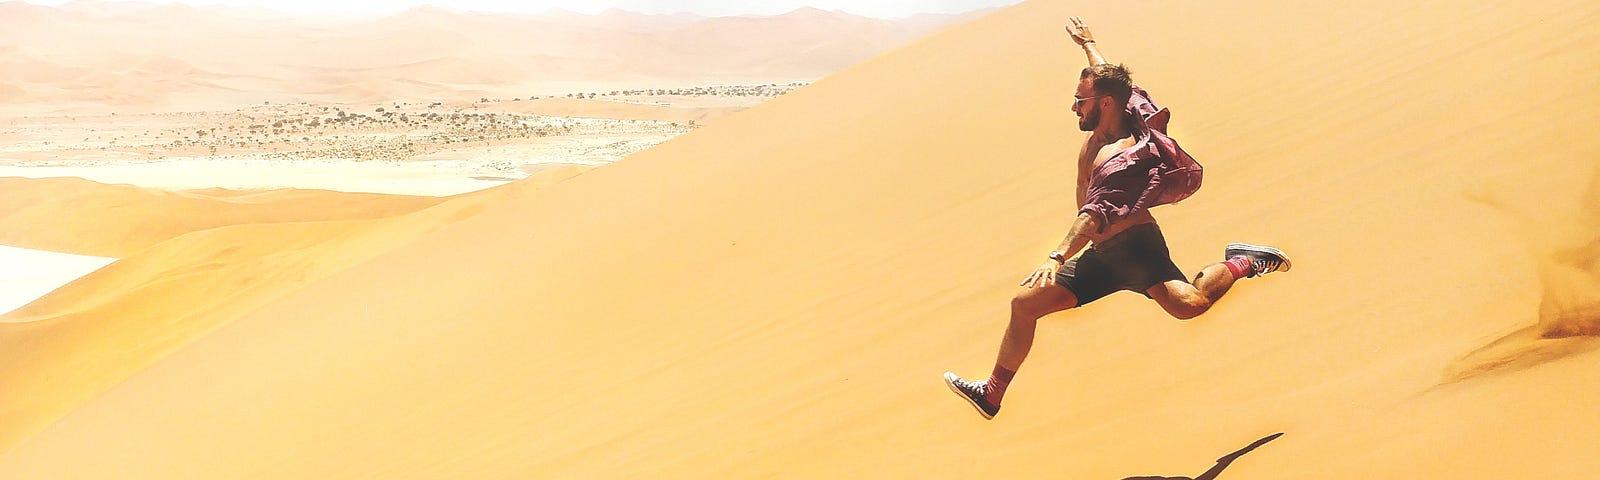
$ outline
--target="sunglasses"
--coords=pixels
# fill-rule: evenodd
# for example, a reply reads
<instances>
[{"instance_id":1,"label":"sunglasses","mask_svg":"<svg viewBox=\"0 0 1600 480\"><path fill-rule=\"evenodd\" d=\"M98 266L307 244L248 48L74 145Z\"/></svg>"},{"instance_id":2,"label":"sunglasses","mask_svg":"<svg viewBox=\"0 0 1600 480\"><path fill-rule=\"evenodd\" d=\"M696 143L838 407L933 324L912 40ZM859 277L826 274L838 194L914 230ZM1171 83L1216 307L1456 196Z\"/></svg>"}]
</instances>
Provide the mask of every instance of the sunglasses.
<instances>
[{"instance_id":1,"label":"sunglasses","mask_svg":"<svg viewBox=\"0 0 1600 480\"><path fill-rule=\"evenodd\" d=\"M1110 95L1094 95L1096 96L1084 97L1078 97L1074 96L1075 100L1076 101L1072 104L1072 108L1076 108L1084 102L1102 97L1108 96Z\"/></svg>"}]
</instances>

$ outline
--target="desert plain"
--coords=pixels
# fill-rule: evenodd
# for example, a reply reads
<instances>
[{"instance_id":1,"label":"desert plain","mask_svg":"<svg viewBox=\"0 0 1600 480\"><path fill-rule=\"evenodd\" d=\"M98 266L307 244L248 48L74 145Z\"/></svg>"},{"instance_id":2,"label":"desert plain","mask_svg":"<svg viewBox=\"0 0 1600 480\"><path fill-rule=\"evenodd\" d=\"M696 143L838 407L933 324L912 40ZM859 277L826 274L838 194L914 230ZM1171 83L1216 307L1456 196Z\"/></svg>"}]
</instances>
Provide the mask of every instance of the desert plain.
<instances>
[{"instance_id":1,"label":"desert plain","mask_svg":"<svg viewBox=\"0 0 1600 480\"><path fill-rule=\"evenodd\" d=\"M1592 2L1080 2L1036 0L979 15L858 21L825 10L724 20L609 14L537 20L420 9L369 24L314 24L262 14L179 8L152 17L175 23L210 17L193 36L294 28L292 37L247 35L176 51L155 38L117 49L93 35L70 36L48 22L140 31L123 4L1 5L0 52L0 246L7 271L79 270L82 277L20 280L53 288L0 317L0 478L1108 478L1197 475L1222 455L1275 432L1284 435L1237 460L1219 479L1594 478L1600 459L1600 111L1600 6ZM1125 293L1046 318L1000 416L985 422L938 380L945 369L976 375L989 369L1016 286L1068 228L1079 133L1068 105L1084 58L1060 27L1071 14L1088 18L1105 53L1172 112L1171 132L1206 168L1205 188L1188 201L1155 209L1178 265L1197 270L1235 240L1279 246L1294 255L1294 270L1243 281L1206 316L1176 322L1140 295ZM556 37L571 29L595 40L529 53L508 34ZM26 261L13 248L76 255Z\"/></svg>"}]
</instances>

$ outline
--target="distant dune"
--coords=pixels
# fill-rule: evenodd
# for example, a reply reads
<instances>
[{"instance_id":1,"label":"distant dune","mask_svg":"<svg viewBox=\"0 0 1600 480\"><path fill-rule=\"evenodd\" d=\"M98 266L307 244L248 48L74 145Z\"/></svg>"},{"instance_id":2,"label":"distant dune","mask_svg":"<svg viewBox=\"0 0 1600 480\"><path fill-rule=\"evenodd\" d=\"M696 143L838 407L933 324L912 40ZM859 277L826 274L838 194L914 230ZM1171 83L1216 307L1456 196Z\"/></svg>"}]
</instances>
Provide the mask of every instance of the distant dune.
<instances>
[{"instance_id":1,"label":"distant dune","mask_svg":"<svg viewBox=\"0 0 1600 480\"><path fill-rule=\"evenodd\" d=\"M1545 304L1583 314L1594 291L1593 176L1600 168L1600 88L1600 2L1548 0L1515 3L1231 0L1211 3L1031 1L916 40L784 95L599 169L562 170L391 217L230 225L179 234L134 253L0 321L0 479L554 478L1122 478L1151 472L1202 472L1215 456L1277 431L1285 435L1231 464L1222 479L1588 479L1600 472L1599 347L1587 329L1546 336ZM1235 240L1279 245L1294 255L1294 271L1243 282L1208 315L1175 322L1138 294L1122 294L1043 320L1032 355L995 421L983 421L939 382L940 371L987 372L1017 284L1067 229L1080 134L1068 105L1083 57L1060 28L1069 14L1087 17L1110 60L1130 64L1136 81L1173 112L1171 133L1207 167L1205 188L1182 204L1155 209L1177 262L1191 273ZM173 225L191 210L105 208L55 211L77 223ZM359 68L390 66L453 55L447 46ZM53 18L67 13L0 4L0 12ZM299 213L340 204L342 196L288 207ZM25 231L48 219L0 222L0 230ZM679 48L711 56L718 38ZM215 63L176 56L203 71L229 72ZM139 192L110 195L144 204Z\"/></svg>"},{"instance_id":2,"label":"distant dune","mask_svg":"<svg viewBox=\"0 0 1600 480\"><path fill-rule=\"evenodd\" d=\"M367 102L376 100L477 98L471 95L518 96L563 93L573 85L605 89L812 80L900 45L929 32L978 15L920 15L895 22L806 8L778 16L709 18L690 15L650 15L614 10L591 16L557 10L537 15L492 14L454 11L427 6L372 20L332 20L226 8L79 1L56 7L0 1L0 78L0 94L12 109L84 104L129 110L216 107L216 92L232 90L253 91L279 101Z\"/></svg>"}]
</instances>

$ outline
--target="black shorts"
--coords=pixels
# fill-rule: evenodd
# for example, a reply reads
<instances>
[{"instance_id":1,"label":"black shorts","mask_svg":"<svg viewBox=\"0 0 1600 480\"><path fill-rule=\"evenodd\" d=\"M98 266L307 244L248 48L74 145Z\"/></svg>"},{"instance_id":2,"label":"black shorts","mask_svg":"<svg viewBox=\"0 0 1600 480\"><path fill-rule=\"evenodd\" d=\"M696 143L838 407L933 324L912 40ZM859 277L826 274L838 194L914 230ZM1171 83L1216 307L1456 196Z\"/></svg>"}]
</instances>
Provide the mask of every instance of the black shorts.
<instances>
[{"instance_id":1,"label":"black shorts","mask_svg":"<svg viewBox=\"0 0 1600 480\"><path fill-rule=\"evenodd\" d=\"M1167 246L1158 226L1152 222L1131 227L1104 241L1096 243L1077 257L1066 262L1056 274L1055 283L1073 292L1082 306L1119 290L1129 290L1144 294L1151 287L1170 280L1187 280L1171 259Z\"/></svg>"}]
</instances>

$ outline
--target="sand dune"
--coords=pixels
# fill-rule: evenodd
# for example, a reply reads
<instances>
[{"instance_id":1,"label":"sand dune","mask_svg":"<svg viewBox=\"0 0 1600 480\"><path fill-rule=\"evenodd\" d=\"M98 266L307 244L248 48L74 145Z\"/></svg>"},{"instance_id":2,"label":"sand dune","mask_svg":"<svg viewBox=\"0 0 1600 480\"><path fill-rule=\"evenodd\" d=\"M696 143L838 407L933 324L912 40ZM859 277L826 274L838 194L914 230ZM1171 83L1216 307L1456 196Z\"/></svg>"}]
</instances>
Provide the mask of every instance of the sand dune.
<instances>
[{"instance_id":1,"label":"sand dune","mask_svg":"<svg viewBox=\"0 0 1600 480\"><path fill-rule=\"evenodd\" d=\"M0 478L1121 478L1151 472L1199 472L1217 455L1276 431L1286 435L1230 466L1223 478L1590 478L1600 469L1600 411L1592 407L1600 350L1582 347L1492 374L1451 377L1457 361L1541 320L1540 250L1521 240L1530 229L1481 200L1486 189L1516 212L1580 203L1600 152L1600 115L1554 113L1553 105L1590 105L1597 100L1600 4L1571 0L1492 5L1428 2L1281 3L1240 0L1215 4L1029 2L927 38L604 168L451 215L430 215L455 201L394 219L311 227L326 244L270 246L300 236L300 229L247 225L186 235L147 250L151 279L165 279L173 298L121 305L102 321L148 320L119 329L34 333L60 319L0 325L3 381L31 385L28 395L8 397ZM944 390L938 372L987 370L1014 286L1066 229L1078 136L1066 105L1082 59L1059 26L1072 13L1089 17L1110 58L1133 66L1135 79L1174 111L1172 133L1208 167L1206 188L1182 204L1157 210L1177 261L1188 269L1216 260L1227 241L1270 242L1295 254L1295 271L1241 284L1221 305L1197 321L1174 322L1137 295L1124 294L1046 319L1001 417L986 423ZM9 347L40 338L95 363L61 387L42 379L68 371L48 353ZM230 297L157 271L205 267L209 258L222 259L204 278L250 282ZM64 312L126 288L87 288L52 305ZM129 344L137 361L110 361ZM315 275L293 276L299 263L317 266ZM165 327L156 319L207 318Z\"/></svg>"},{"instance_id":2,"label":"sand dune","mask_svg":"<svg viewBox=\"0 0 1600 480\"><path fill-rule=\"evenodd\" d=\"M175 4L163 5L71 4L53 8L12 1L0 3L0 64L0 91L13 111L54 110L76 102L96 104L106 111L153 111L218 105L218 92L231 88L228 78L250 78L268 88L239 88L257 95L224 97L236 105L274 101L368 102L399 99L451 100L567 93L571 88L602 89L811 80L895 47L921 35L969 19L972 15L932 15L893 21L808 9L767 17L708 18L685 15L643 15L618 10L591 16L555 11L536 16L461 12L425 6L377 19L324 19Z\"/></svg>"},{"instance_id":3,"label":"sand dune","mask_svg":"<svg viewBox=\"0 0 1600 480\"><path fill-rule=\"evenodd\" d=\"M445 205L406 197L295 191L244 192L225 190L174 193L210 203L153 200L129 187L72 185L71 190L99 190L97 198L121 197L123 203L137 207L121 211L123 221L165 226L170 231L186 225L193 229L154 244L0 317L0 359L10 367L3 373L9 394L0 409L0 446L8 446L176 349L247 312L454 221L475 215L487 206L566 180L584 171L579 167L547 171L517 184L455 197ZM280 212L312 211L293 202L312 200L335 210L296 219L249 217L248 209L227 219L238 223L204 229L182 224L186 220L218 216L216 211L231 210L216 203L277 207ZM364 204L367 217L339 214L340 204ZM398 206L403 213L383 221L384 200ZM91 214L56 206L58 216L82 218ZM55 179L27 181L66 191ZM81 203L68 203L80 209L91 208Z\"/></svg>"},{"instance_id":4,"label":"sand dune","mask_svg":"<svg viewBox=\"0 0 1600 480\"><path fill-rule=\"evenodd\" d=\"M97 256L127 257L151 246L184 234L228 225L368 219L400 215L438 204L442 198L285 189L266 191L164 191L125 185L105 185L77 178L29 179L3 176L0 180L0 223L11 226L0 230L0 244Z\"/></svg>"}]
</instances>

